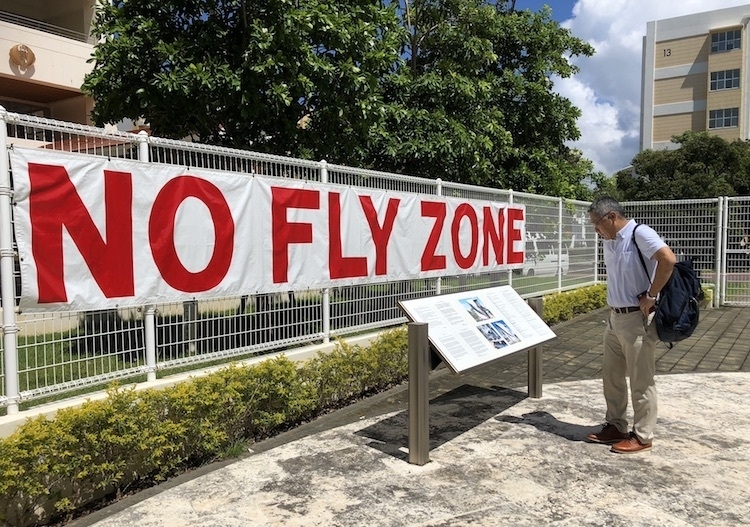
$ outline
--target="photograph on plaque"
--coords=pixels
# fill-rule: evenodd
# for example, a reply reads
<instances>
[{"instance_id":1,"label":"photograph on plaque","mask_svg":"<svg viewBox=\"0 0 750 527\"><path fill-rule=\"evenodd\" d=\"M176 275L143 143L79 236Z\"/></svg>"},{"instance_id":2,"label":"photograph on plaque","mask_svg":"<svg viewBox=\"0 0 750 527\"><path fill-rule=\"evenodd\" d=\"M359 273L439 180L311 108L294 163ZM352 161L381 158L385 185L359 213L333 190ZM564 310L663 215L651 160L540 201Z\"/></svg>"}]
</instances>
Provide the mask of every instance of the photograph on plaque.
<instances>
[{"instance_id":1,"label":"photograph on plaque","mask_svg":"<svg viewBox=\"0 0 750 527\"><path fill-rule=\"evenodd\" d=\"M445 362L457 373L510 354L536 346L555 337L554 333L510 285L425 298L405 300L398 303L411 321L428 323L428 339Z\"/></svg>"},{"instance_id":2,"label":"photograph on plaque","mask_svg":"<svg viewBox=\"0 0 750 527\"><path fill-rule=\"evenodd\" d=\"M508 325L504 320L499 320L478 326L479 329L488 341L492 343L495 348L500 349L506 346L520 342L520 338Z\"/></svg>"},{"instance_id":3,"label":"photograph on plaque","mask_svg":"<svg viewBox=\"0 0 750 527\"><path fill-rule=\"evenodd\" d=\"M475 297L471 298L460 299L459 301L477 322L487 320L493 317L493 313L489 309L484 306L479 298Z\"/></svg>"}]
</instances>

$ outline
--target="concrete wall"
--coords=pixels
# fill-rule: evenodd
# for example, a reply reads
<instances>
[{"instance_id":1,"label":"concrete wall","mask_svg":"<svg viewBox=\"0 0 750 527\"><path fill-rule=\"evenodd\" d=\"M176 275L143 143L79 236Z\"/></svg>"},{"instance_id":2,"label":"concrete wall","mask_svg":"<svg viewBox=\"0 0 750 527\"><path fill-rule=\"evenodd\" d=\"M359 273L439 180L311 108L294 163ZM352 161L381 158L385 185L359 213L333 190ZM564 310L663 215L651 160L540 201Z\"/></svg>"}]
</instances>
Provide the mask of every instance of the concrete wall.
<instances>
[{"instance_id":1,"label":"concrete wall","mask_svg":"<svg viewBox=\"0 0 750 527\"><path fill-rule=\"evenodd\" d=\"M36 58L35 63L30 67L23 70L8 60L0 60L0 76L22 79L31 82L56 87L79 91L85 75L92 70L92 65L85 62L91 57L94 48L92 44L77 41L0 21L0 49L6 54L14 45L23 44L31 48Z\"/></svg>"}]
</instances>

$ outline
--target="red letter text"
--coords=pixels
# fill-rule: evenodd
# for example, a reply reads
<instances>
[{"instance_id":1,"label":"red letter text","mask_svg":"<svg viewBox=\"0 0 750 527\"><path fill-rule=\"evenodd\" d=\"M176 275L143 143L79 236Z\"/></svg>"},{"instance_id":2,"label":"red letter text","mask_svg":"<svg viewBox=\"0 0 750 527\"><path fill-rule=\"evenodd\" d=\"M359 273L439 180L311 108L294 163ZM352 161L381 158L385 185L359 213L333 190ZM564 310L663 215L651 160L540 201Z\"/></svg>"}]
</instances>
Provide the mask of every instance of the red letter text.
<instances>
[{"instance_id":1,"label":"red letter text","mask_svg":"<svg viewBox=\"0 0 750 527\"><path fill-rule=\"evenodd\" d=\"M226 275L230 267L234 246L234 222L228 205L221 191L210 182L193 176L179 176L169 181L159 192L154 202L149 222L149 242L155 263L163 278L169 285L178 290L192 293L206 291L218 285ZM190 196L199 199L210 211L215 237L215 243L212 256L206 268L199 272L194 273L186 269L179 259L174 242L175 217L180 204Z\"/></svg>"},{"instance_id":2,"label":"red letter text","mask_svg":"<svg viewBox=\"0 0 750 527\"><path fill-rule=\"evenodd\" d=\"M478 221L476 212L472 206L463 202L457 208L451 226L451 234L454 258L458 266L463 269L471 268L476 260L478 249ZM464 217L468 218L470 225L470 248L469 253L466 257L461 253L460 240L460 225L461 221Z\"/></svg>"},{"instance_id":3,"label":"red letter text","mask_svg":"<svg viewBox=\"0 0 750 527\"><path fill-rule=\"evenodd\" d=\"M382 227L378 224L377 212L375 209L370 196L360 196L359 199L371 230L373 241L376 251L376 256L375 275L387 275L387 248L399 206L400 200L395 198L389 199L387 207L386 214Z\"/></svg>"},{"instance_id":4,"label":"red letter text","mask_svg":"<svg viewBox=\"0 0 750 527\"><path fill-rule=\"evenodd\" d=\"M277 187L272 187L272 233L273 283L284 283L288 281L289 245L293 243L311 243L313 238L312 225L308 223L288 222L287 211L291 209L319 209L320 197L318 191Z\"/></svg>"},{"instance_id":5,"label":"red letter text","mask_svg":"<svg viewBox=\"0 0 750 527\"><path fill-rule=\"evenodd\" d=\"M341 216L340 193L330 192L328 196L329 210L329 266L330 278L335 279L357 277L367 277L367 261L366 257L344 257L343 253L341 235Z\"/></svg>"},{"instance_id":6,"label":"red letter text","mask_svg":"<svg viewBox=\"0 0 750 527\"><path fill-rule=\"evenodd\" d=\"M446 214L446 203L442 202L421 202L421 215L424 217L432 217L436 219L431 232L424 249L421 259L421 271L440 270L446 268L446 257L443 255L436 255L435 253L440 237L444 223Z\"/></svg>"},{"instance_id":7,"label":"red letter text","mask_svg":"<svg viewBox=\"0 0 750 527\"><path fill-rule=\"evenodd\" d=\"M522 251L514 251L514 242L518 241L523 242L523 238L521 230L515 227L517 221L522 223L525 221L523 209L508 207L507 210L507 235L506 239L507 247L507 264L523 263L524 259L524 252L523 243L521 243Z\"/></svg>"},{"instance_id":8,"label":"red letter text","mask_svg":"<svg viewBox=\"0 0 750 527\"><path fill-rule=\"evenodd\" d=\"M483 207L483 265L486 266L497 264L504 265L504 238L503 234L504 226L504 209L499 209L497 217L497 225L495 224L491 207ZM493 249L493 259L490 263L490 245Z\"/></svg>"},{"instance_id":9,"label":"red letter text","mask_svg":"<svg viewBox=\"0 0 750 527\"><path fill-rule=\"evenodd\" d=\"M106 243L63 166L29 163L28 167L31 189L29 200L32 240L32 253L37 269L38 303L67 302L63 268L63 226L67 229L96 282L107 298L134 296L132 220L132 189L131 174L104 170L104 195Z\"/></svg>"}]
</instances>

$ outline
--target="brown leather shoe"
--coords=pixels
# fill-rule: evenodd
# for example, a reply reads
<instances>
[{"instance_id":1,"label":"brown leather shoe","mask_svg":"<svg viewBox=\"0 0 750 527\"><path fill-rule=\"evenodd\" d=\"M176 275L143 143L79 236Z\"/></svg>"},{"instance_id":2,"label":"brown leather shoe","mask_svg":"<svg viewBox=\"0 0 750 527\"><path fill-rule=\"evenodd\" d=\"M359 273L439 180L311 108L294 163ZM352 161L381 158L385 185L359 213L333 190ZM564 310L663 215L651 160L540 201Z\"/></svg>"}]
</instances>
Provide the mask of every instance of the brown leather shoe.
<instances>
[{"instance_id":1,"label":"brown leather shoe","mask_svg":"<svg viewBox=\"0 0 750 527\"><path fill-rule=\"evenodd\" d=\"M635 434L631 432L629 438L615 444L611 447L611 451L616 453L631 454L650 450L652 447L652 443L644 443L639 440Z\"/></svg>"},{"instance_id":2,"label":"brown leather shoe","mask_svg":"<svg viewBox=\"0 0 750 527\"><path fill-rule=\"evenodd\" d=\"M593 432L587 435L586 439L591 442L603 444L613 444L629 438L629 434L625 432L620 432L615 425L608 423L607 422L599 432Z\"/></svg>"}]
</instances>

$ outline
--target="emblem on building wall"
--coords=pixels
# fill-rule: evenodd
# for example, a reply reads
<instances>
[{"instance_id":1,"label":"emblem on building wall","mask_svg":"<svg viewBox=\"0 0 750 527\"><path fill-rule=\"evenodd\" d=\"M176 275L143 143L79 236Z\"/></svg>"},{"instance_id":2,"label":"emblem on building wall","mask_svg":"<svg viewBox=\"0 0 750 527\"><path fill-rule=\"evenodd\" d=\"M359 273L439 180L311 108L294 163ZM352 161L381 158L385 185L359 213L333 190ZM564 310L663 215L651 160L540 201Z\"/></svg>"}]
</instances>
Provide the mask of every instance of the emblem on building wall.
<instances>
[{"instance_id":1,"label":"emblem on building wall","mask_svg":"<svg viewBox=\"0 0 750 527\"><path fill-rule=\"evenodd\" d=\"M33 65L35 61L35 55L31 48L24 44L18 44L13 46L12 46L9 53L11 61L22 68L27 68Z\"/></svg>"}]
</instances>

